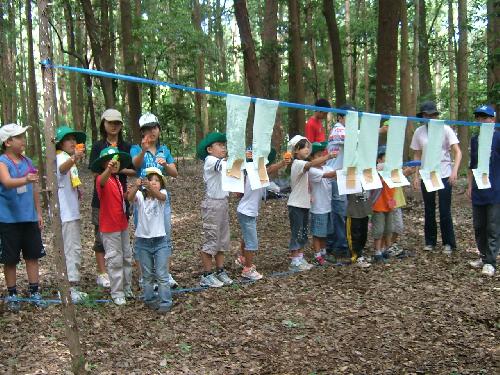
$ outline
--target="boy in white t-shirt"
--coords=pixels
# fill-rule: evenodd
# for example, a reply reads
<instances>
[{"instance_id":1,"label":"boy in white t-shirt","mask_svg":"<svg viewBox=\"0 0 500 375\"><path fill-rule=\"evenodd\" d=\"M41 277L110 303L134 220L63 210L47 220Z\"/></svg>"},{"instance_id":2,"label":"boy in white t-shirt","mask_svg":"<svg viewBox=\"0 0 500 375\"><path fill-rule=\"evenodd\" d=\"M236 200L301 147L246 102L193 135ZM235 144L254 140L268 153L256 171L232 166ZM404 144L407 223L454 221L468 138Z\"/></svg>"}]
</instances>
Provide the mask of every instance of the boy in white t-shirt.
<instances>
[{"instance_id":1,"label":"boy in white t-shirt","mask_svg":"<svg viewBox=\"0 0 500 375\"><path fill-rule=\"evenodd\" d=\"M313 266L304 259L303 250L308 241L309 221L309 210L311 207L311 195L309 189L308 171L313 167L318 166L333 158L333 152L318 158L311 162L307 161L311 151L311 144L304 136L296 135L289 141L288 146L292 153L293 160L291 168L291 191L288 202L288 208L291 232L291 236L289 246L291 261L289 268L291 272L310 270Z\"/></svg>"},{"instance_id":2,"label":"boy in white t-shirt","mask_svg":"<svg viewBox=\"0 0 500 375\"><path fill-rule=\"evenodd\" d=\"M331 178L336 177L336 171L329 167L324 163L318 166L310 168L308 174L311 190L311 206L310 210L311 226L311 233L313 237L313 247L315 254L316 261L323 266L326 262L326 239L328 235L332 234L334 230L332 217L331 213L332 209L331 201L332 197L332 189ZM312 150L310 160L313 161L324 156L327 142L316 142L312 144Z\"/></svg>"},{"instance_id":3,"label":"boy in white t-shirt","mask_svg":"<svg viewBox=\"0 0 500 375\"><path fill-rule=\"evenodd\" d=\"M197 154L198 158L204 161L203 173L204 181L206 185L206 194L201 206L203 224L203 233L204 241L201 250L201 255L203 266L203 274L200 281L200 286L205 287L219 287L232 284L233 280L229 277L224 268L224 253L229 250L230 240L229 222L228 201L228 192L222 191L222 161L226 156L226 135L223 133L214 132L208 134L205 138L201 140L197 147ZM213 273L213 260L215 260L216 271Z\"/></svg>"},{"instance_id":4,"label":"boy in white t-shirt","mask_svg":"<svg viewBox=\"0 0 500 375\"><path fill-rule=\"evenodd\" d=\"M237 207L237 215L242 234L241 247L241 253L236 260L236 264L243 267L241 275L244 278L253 281L258 281L264 276L258 272L253 262L254 256L258 248L257 222L257 218L261 202L265 195L265 188L260 188L252 190L249 178L245 174L245 182L244 193ZM290 163L284 160L279 163L272 164L276 157L276 152L272 149L268 157L269 163L267 167L267 173L271 175ZM251 149L247 151L247 161L252 161L252 152Z\"/></svg>"},{"instance_id":5,"label":"boy in white t-shirt","mask_svg":"<svg viewBox=\"0 0 500 375\"><path fill-rule=\"evenodd\" d=\"M86 133L75 131L67 126L60 126L56 132L56 154L58 190L58 195L60 207L60 215L62 223L62 233L68 278L71 286L70 291L73 303L78 303L88 296L87 294L78 290L78 286L80 281L80 274L79 270L80 266L82 245L81 244L81 228L79 202L81 196L80 189L81 182L78 176L78 171L76 164L83 159L85 155L81 145L85 143L86 139Z\"/></svg>"}]
</instances>

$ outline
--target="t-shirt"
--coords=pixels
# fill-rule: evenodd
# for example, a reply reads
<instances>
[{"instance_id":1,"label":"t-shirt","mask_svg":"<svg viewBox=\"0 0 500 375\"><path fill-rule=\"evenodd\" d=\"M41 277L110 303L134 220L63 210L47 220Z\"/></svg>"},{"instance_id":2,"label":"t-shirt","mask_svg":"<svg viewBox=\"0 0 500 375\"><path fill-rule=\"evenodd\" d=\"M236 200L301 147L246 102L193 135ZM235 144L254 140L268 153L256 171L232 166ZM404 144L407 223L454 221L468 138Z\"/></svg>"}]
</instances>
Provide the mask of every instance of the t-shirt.
<instances>
[{"instance_id":1,"label":"t-shirt","mask_svg":"<svg viewBox=\"0 0 500 375\"><path fill-rule=\"evenodd\" d=\"M383 186L380 195L373 205L373 211L378 212L389 212L393 210L395 206L394 195L394 189L389 188L387 184L383 180Z\"/></svg>"},{"instance_id":2,"label":"t-shirt","mask_svg":"<svg viewBox=\"0 0 500 375\"><path fill-rule=\"evenodd\" d=\"M99 158L100 152L105 148L112 145L106 140L99 140L94 143L92 147L91 153L89 159L89 169L95 160ZM130 153L131 145L124 141L117 145L118 150L123 152ZM99 200L94 183L94 187L92 200L91 207L98 208L100 207ZM122 186L124 194L127 189L127 176L123 174L118 174L118 177ZM121 165L121 168L134 169L133 165L126 165L128 166ZM126 203L128 209L128 200Z\"/></svg>"},{"instance_id":3,"label":"t-shirt","mask_svg":"<svg viewBox=\"0 0 500 375\"><path fill-rule=\"evenodd\" d=\"M363 192L352 194L347 194L347 208L346 213L348 217L361 219L367 217L373 213L372 207L373 203L372 199L373 195L368 191L361 191Z\"/></svg>"},{"instance_id":4,"label":"t-shirt","mask_svg":"<svg viewBox=\"0 0 500 375\"><path fill-rule=\"evenodd\" d=\"M330 132L328 140L328 144L327 149L329 153L333 152L337 153L336 158L330 159L327 163L328 166L334 170L341 170L343 167L344 150L345 134L345 126L340 123L336 123Z\"/></svg>"},{"instance_id":5,"label":"t-shirt","mask_svg":"<svg viewBox=\"0 0 500 375\"><path fill-rule=\"evenodd\" d=\"M151 238L162 237L166 235L164 221L164 210L166 201L162 201L155 198L144 198L143 192L137 191L135 198L135 207L137 208L138 222L135 233L135 237L146 238ZM166 195L167 191L161 188L160 192Z\"/></svg>"},{"instance_id":6,"label":"t-shirt","mask_svg":"<svg viewBox=\"0 0 500 375\"><path fill-rule=\"evenodd\" d=\"M332 188L331 179L322 177L324 173L332 171L332 169L327 166L323 166L318 168L310 168L308 172L309 176L309 180L311 188L311 207L310 212L316 214L321 214L330 213L332 208L331 202L332 196Z\"/></svg>"},{"instance_id":7,"label":"t-shirt","mask_svg":"<svg viewBox=\"0 0 500 375\"><path fill-rule=\"evenodd\" d=\"M157 158L164 158L167 164L171 164L175 162L175 161L168 147L164 145L160 145L156 150L156 153L153 155L149 150L145 152L142 164L137 170L137 175L142 178L146 177L145 176L145 169L151 167L155 167L160 169L165 176L165 168L161 165L156 162ZM131 157L133 158L141 153L142 149L140 145L133 145L130 150Z\"/></svg>"},{"instance_id":8,"label":"t-shirt","mask_svg":"<svg viewBox=\"0 0 500 375\"><path fill-rule=\"evenodd\" d=\"M305 136L311 143L316 142L321 142L325 141L325 132L323 126L322 121L313 116L311 117L310 117L306 123L305 128Z\"/></svg>"},{"instance_id":9,"label":"t-shirt","mask_svg":"<svg viewBox=\"0 0 500 375\"><path fill-rule=\"evenodd\" d=\"M208 198L217 199L223 199L228 197L229 193L222 190L222 164L221 166L222 159L217 158L209 154L205 159L204 166L204 171L203 175L206 186L206 194Z\"/></svg>"},{"instance_id":10,"label":"t-shirt","mask_svg":"<svg viewBox=\"0 0 500 375\"><path fill-rule=\"evenodd\" d=\"M304 160L295 159L292 164L291 169L291 192L288 201L288 205L290 206L309 209L311 206L311 197L309 189L308 173L304 172L304 167L308 162Z\"/></svg>"},{"instance_id":11,"label":"t-shirt","mask_svg":"<svg viewBox=\"0 0 500 375\"><path fill-rule=\"evenodd\" d=\"M30 183L17 188L8 189L4 185L0 183L0 222L5 223L34 222L38 222L38 216L35 205L33 193L33 184ZM11 178L20 178L26 176L32 163L31 159L24 157L17 163L4 154L0 156L0 162L6 165Z\"/></svg>"},{"instance_id":12,"label":"t-shirt","mask_svg":"<svg viewBox=\"0 0 500 375\"><path fill-rule=\"evenodd\" d=\"M239 203L237 208L237 212L252 217L257 217L264 194L265 191L264 188L260 188L253 190L251 189L251 185L248 177L245 177L244 194Z\"/></svg>"},{"instance_id":13,"label":"t-shirt","mask_svg":"<svg viewBox=\"0 0 500 375\"><path fill-rule=\"evenodd\" d=\"M472 183L472 205L479 205L500 204L500 131L497 127L493 134L489 170L489 179L492 187L488 189L478 189L474 177ZM478 161L478 136L471 137L470 165L469 166L470 169L476 169Z\"/></svg>"},{"instance_id":14,"label":"t-shirt","mask_svg":"<svg viewBox=\"0 0 500 375\"><path fill-rule=\"evenodd\" d=\"M440 175L441 173L441 178L446 178L450 176L452 171L452 163L450 151L451 146L460 143L456 135L451 127L447 125L444 125L444 130L442 147L441 168ZM421 159L423 164L425 157L426 148L428 141L427 125L423 125L418 128L415 132L412 139L410 147L414 150L418 151L422 151L422 155Z\"/></svg>"},{"instance_id":15,"label":"t-shirt","mask_svg":"<svg viewBox=\"0 0 500 375\"><path fill-rule=\"evenodd\" d=\"M61 221L63 223L80 219L80 215L78 193L78 189L72 187L69 169L65 174L60 173L60 166L69 159L69 155L65 153L59 153L56 157L56 164L58 187L58 193L60 208Z\"/></svg>"},{"instance_id":16,"label":"t-shirt","mask_svg":"<svg viewBox=\"0 0 500 375\"><path fill-rule=\"evenodd\" d=\"M104 233L125 231L128 227L128 223L125 211L125 197L119 180L116 175L111 175L106 182L104 186L100 186L101 175L98 175L96 179L96 189L100 203L99 218L99 231Z\"/></svg>"}]
</instances>

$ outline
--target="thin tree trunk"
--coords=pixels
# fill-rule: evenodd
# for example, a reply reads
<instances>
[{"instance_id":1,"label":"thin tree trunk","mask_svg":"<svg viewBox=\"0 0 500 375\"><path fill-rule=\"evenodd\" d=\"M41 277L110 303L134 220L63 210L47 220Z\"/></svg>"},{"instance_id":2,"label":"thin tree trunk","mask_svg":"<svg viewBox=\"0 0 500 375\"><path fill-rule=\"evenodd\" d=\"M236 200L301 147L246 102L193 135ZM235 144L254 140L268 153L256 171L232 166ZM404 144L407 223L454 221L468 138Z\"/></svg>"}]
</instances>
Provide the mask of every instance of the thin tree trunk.
<instances>
[{"instance_id":1,"label":"thin tree trunk","mask_svg":"<svg viewBox=\"0 0 500 375\"><path fill-rule=\"evenodd\" d=\"M419 56L420 52L419 40L420 6L420 0L414 0L415 12L414 11L413 34L413 67L412 78L413 82L412 89L412 110L411 115L414 115L418 104L418 99L420 95L420 81Z\"/></svg>"},{"instance_id":2,"label":"thin tree trunk","mask_svg":"<svg viewBox=\"0 0 500 375\"><path fill-rule=\"evenodd\" d=\"M314 36L313 13L314 4L309 0L308 1L305 7L306 36L307 42L310 48L310 55L311 57L310 62L311 68L313 75L313 80L312 89L314 98L313 102L319 98L319 84L317 66L317 55L315 43L316 43Z\"/></svg>"},{"instance_id":3,"label":"thin tree trunk","mask_svg":"<svg viewBox=\"0 0 500 375\"><path fill-rule=\"evenodd\" d=\"M218 60L220 64L219 68L222 82L227 82L229 77L228 76L228 72L226 54L226 45L224 39L224 29L222 25L222 19L223 7L221 7L220 0L216 0L215 5L215 42L217 47L218 55ZM266 27L265 22L263 27Z\"/></svg>"},{"instance_id":4,"label":"thin tree trunk","mask_svg":"<svg viewBox=\"0 0 500 375\"><path fill-rule=\"evenodd\" d=\"M62 302L62 310L64 321L64 325L70 353L73 373L78 374L85 374L85 359L80 344L79 334L74 305L71 301L70 292L70 285L67 276L66 260L63 245L61 223L56 181L57 181L55 166L56 166L56 159L55 146L53 142L47 142L46 147L47 161L47 176L48 190L50 193L50 217L53 236L53 250L57 251L56 261L57 271L59 282L59 286ZM48 68L42 68L42 74L44 93L44 101L45 139L51 140L54 139L55 131L54 110L55 104L53 95L54 77L54 73L52 69ZM40 20L40 53L42 61L48 59L50 55L51 43L48 21L49 17L48 0L39 0L38 5L38 12Z\"/></svg>"},{"instance_id":5,"label":"thin tree trunk","mask_svg":"<svg viewBox=\"0 0 500 375\"><path fill-rule=\"evenodd\" d=\"M101 62L102 68L106 71L115 73L115 69L113 56L111 50L111 24L110 20L112 13L111 5L112 1L106 0L100 0L101 15L100 26L101 26L100 33L101 47ZM113 106L116 101L114 86L117 84L114 80L106 80L106 90L110 90L111 87L111 93Z\"/></svg>"},{"instance_id":6,"label":"thin tree trunk","mask_svg":"<svg viewBox=\"0 0 500 375\"><path fill-rule=\"evenodd\" d=\"M363 59L363 67L364 89L364 108L366 112L370 111L370 107L369 88L370 84L369 77L368 49L368 40L367 33L365 30L363 40L364 38ZM366 4L365 0L361 0L361 9L362 19L365 20L367 19Z\"/></svg>"},{"instance_id":7,"label":"thin tree trunk","mask_svg":"<svg viewBox=\"0 0 500 375\"><path fill-rule=\"evenodd\" d=\"M323 13L326 20L333 61L336 103L337 107L346 103L345 85L344 76L344 71L342 57L342 53L339 30L337 25L334 1L332 0L323 0Z\"/></svg>"},{"instance_id":8,"label":"thin tree trunk","mask_svg":"<svg viewBox=\"0 0 500 375\"><path fill-rule=\"evenodd\" d=\"M15 84L16 80L15 73L15 50L16 46L15 39L15 10L12 2L8 1L0 3L0 70L3 78L0 82L0 102L2 111L1 114L2 123L11 123L16 122L16 88ZM7 18L4 17L5 9L7 12Z\"/></svg>"},{"instance_id":9,"label":"thin tree trunk","mask_svg":"<svg viewBox=\"0 0 500 375\"><path fill-rule=\"evenodd\" d=\"M457 62L458 104L458 119L466 121L469 117L468 98L468 43L467 39L468 35L467 4L467 0L458 0L458 24L459 36ZM469 159L468 146L469 148L469 129L465 126L458 126L458 136L462 153L462 165L467 167Z\"/></svg>"},{"instance_id":10,"label":"thin tree trunk","mask_svg":"<svg viewBox=\"0 0 500 375\"><path fill-rule=\"evenodd\" d=\"M453 6L453 0L448 0L448 48L447 55L448 59L449 91L449 96L450 100L449 103L450 119L457 119L456 103L455 76L455 31L454 25Z\"/></svg>"},{"instance_id":11,"label":"thin tree trunk","mask_svg":"<svg viewBox=\"0 0 500 375\"><path fill-rule=\"evenodd\" d=\"M346 42L347 64L347 75L348 97L350 102L354 102L353 98L355 89L354 87L355 83L353 77L353 47L351 37L351 17L350 0L345 0L345 36Z\"/></svg>"},{"instance_id":12,"label":"thin tree trunk","mask_svg":"<svg viewBox=\"0 0 500 375\"><path fill-rule=\"evenodd\" d=\"M488 90L488 99L491 104L495 105L496 109L496 122L500 124L500 36L500 1L496 0L487 0L488 25L487 30L488 58L488 76L487 80Z\"/></svg>"},{"instance_id":13,"label":"thin tree trunk","mask_svg":"<svg viewBox=\"0 0 500 375\"><path fill-rule=\"evenodd\" d=\"M26 60L26 56L24 46L22 27L23 23L23 17L22 10L24 5L22 1L18 1L19 41L20 52L17 60L19 75L16 81L19 81L19 92L20 120L20 124L26 124L28 120L27 117L27 93ZM28 131L27 153L30 158L34 158L34 150L33 141L34 133L32 127Z\"/></svg>"},{"instance_id":14,"label":"thin tree trunk","mask_svg":"<svg viewBox=\"0 0 500 375\"><path fill-rule=\"evenodd\" d=\"M400 52L400 113L407 116L411 113L411 77L409 59L408 43L409 33L407 7L406 0L401 0L401 29ZM411 137L410 134L406 134L403 153L404 160L409 160L409 154Z\"/></svg>"},{"instance_id":15,"label":"thin tree trunk","mask_svg":"<svg viewBox=\"0 0 500 375\"><path fill-rule=\"evenodd\" d=\"M289 33L291 43L289 47L289 97L291 102L300 103L304 103L305 93L304 94L303 67L302 44L300 33L300 8L297 0L288 0L289 16ZM305 115L304 110L294 109L289 109L289 133L290 137L295 135L304 133L305 119Z\"/></svg>"},{"instance_id":16,"label":"thin tree trunk","mask_svg":"<svg viewBox=\"0 0 500 375\"><path fill-rule=\"evenodd\" d=\"M432 82L430 70L430 63L429 54L428 37L426 21L426 7L425 0L420 0L419 7L419 53L420 93L420 100L435 100L435 97L432 86Z\"/></svg>"}]
</instances>

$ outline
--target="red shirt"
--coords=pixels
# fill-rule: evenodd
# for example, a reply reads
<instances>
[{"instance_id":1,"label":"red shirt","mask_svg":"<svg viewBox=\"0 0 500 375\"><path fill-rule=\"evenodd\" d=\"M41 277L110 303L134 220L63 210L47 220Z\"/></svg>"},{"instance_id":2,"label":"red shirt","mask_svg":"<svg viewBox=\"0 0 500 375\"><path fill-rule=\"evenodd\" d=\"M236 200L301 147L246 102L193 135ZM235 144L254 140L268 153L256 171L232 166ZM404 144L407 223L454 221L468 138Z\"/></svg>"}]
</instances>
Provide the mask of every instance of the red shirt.
<instances>
[{"instance_id":1,"label":"red shirt","mask_svg":"<svg viewBox=\"0 0 500 375\"><path fill-rule=\"evenodd\" d=\"M322 121L318 119L314 116L311 116L307 122L305 128L305 136L311 143L316 142L322 142L326 140L325 132L323 126Z\"/></svg>"},{"instance_id":2,"label":"red shirt","mask_svg":"<svg viewBox=\"0 0 500 375\"><path fill-rule=\"evenodd\" d=\"M128 223L125 211L125 204L124 195L120 181L115 175L111 175L103 187L100 185L101 175L96 177L96 191L100 201L99 220L99 231L105 233L125 231L128 227Z\"/></svg>"}]
</instances>

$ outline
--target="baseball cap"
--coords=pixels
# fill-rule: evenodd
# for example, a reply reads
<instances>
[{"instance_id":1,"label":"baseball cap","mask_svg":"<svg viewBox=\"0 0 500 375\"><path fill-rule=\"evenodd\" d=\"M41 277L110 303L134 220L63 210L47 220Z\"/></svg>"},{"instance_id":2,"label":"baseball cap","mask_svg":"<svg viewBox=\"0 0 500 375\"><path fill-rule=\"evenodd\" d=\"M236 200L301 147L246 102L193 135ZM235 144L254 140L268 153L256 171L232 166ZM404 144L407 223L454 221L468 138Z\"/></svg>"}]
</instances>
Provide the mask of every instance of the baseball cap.
<instances>
[{"instance_id":1,"label":"baseball cap","mask_svg":"<svg viewBox=\"0 0 500 375\"><path fill-rule=\"evenodd\" d=\"M2 144L9 138L17 136L26 132L29 127L23 127L20 125L14 123L10 123L0 127L0 144Z\"/></svg>"},{"instance_id":2,"label":"baseball cap","mask_svg":"<svg viewBox=\"0 0 500 375\"><path fill-rule=\"evenodd\" d=\"M139 120L139 124L140 128L147 127L159 126L159 122L157 117L153 114L149 112L142 115Z\"/></svg>"},{"instance_id":3,"label":"baseball cap","mask_svg":"<svg viewBox=\"0 0 500 375\"><path fill-rule=\"evenodd\" d=\"M321 99L315 100L317 101L313 104L317 107L331 108L331 106L328 100L324 98L319 98Z\"/></svg>"},{"instance_id":4,"label":"baseball cap","mask_svg":"<svg viewBox=\"0 0 500 375\"><path fill-rule=\"evenodd\" d=\"M488 116L489 117L496 117L496 113L494 109L491 106L487 105L483 105L478 107L473 111L474 115L480 114L484 114Z\"/></svg>"},{"instance_id":5,"label":"baseball cap","mask_svg":"<svg viewBox=\"0 0 500 375\"><path fill-rule=\"evenodd\" d=\"M426 101L422 103L421 103L419 111L416 115L418 117L422 117L423 114L431 115L435 114L439 115L440 113L437 109L435 102L431 101Z\"/></svg>"},{"instance_id":6,"label":"baseball cap","mask_svg":"<svg viewBox=\"0 0 500 375\"><path fill-rule=\"evenodd\" d=\"M106 109L102 115L101 118L101 122L102 120L111 121L118 121L123 123L122 116L120 112L118 110L114 109Z\"/></svg>"}]
</instances>

